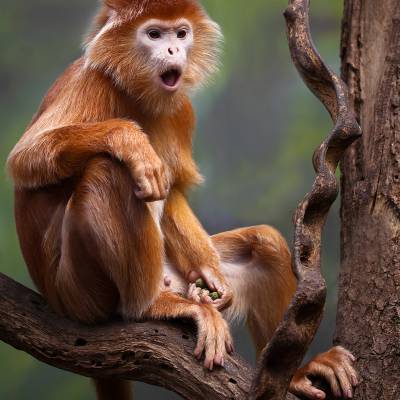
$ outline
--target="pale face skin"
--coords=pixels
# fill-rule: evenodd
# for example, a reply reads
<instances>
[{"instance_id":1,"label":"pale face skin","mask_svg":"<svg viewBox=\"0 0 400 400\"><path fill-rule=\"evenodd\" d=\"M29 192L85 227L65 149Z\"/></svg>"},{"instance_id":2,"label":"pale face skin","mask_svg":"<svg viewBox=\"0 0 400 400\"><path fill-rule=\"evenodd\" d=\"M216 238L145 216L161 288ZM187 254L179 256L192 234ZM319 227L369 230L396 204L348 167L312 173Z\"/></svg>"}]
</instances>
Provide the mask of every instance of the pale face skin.
<instances>
[{"instance_id":1,"label":"pale face skin","mask_svg":"<svg viewBox=\"0 0 400 400\"><path fill-rule=\"evenodd\" d=\"M164 21L156 19L152 19L147 21L138 28L136 38L138 48L142 49L148 58L157 76L155 78L162 89L168 92L176 92L179 88L182 82L182 76L187 66L187 62L189 53L194 43L192 26L189 21L185 19L181 19L174 21Z\"/></svg>"}]
</instances>

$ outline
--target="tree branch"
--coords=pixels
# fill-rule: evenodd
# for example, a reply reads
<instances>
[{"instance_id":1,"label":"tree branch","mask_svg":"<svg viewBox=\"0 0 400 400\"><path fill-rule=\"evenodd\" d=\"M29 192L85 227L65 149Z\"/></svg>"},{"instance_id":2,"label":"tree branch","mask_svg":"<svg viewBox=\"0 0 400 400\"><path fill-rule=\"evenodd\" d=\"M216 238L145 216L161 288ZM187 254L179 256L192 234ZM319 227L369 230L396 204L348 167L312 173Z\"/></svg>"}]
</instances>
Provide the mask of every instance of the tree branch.
<instances>
[{"instance_id":1,"label":"tree branch","mask_svg":"<svg viewBox=\"0 0 400 400\"><path fill-rule=\"evenodd\" d=\"M41 296L0 273L0 340L31 355L46 364L91 378L115 377L143 382L164 387L187 399L198 400L209 398L218 400L235 399L247 399L253 370L239 357L228 357L225 368L209 372L193 356L196 335L193 324L182 322L158 322L128 323L116 320L101 326L90 327L79 324L59 316L50 310Z\"/></svg>"}]
</instances>

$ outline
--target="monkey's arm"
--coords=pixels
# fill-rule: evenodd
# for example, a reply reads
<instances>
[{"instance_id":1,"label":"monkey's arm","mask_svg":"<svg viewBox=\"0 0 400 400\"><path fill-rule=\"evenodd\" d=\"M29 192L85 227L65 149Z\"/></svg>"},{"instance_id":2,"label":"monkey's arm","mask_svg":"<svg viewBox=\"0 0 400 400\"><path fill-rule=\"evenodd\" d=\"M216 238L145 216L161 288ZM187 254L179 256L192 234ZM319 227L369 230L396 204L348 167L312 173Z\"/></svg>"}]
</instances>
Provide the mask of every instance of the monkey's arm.
<instances>
[{"instance_id":1,"label":"monkey's arm","mask_svg":"<svg viewBox=\"0 0 400 400\"><path fill-rule=\"evenodd\" d=\"M22 188L35 188L57 183L64 179L81 174L88 160L97 155L108 155L124 163L130 171L137 188L136 194L140 198L148 200L155 200L165 198L166 194L166 179L161 161L155 153L146 136L137 125L128 121L115 119L97 123L86 123L67 126L41 132L28 131L16 146L8 158L8 168L16 186Z\"/></svg>"},{"instance_id":2,"label":"monkey's arm","mask_svg":"<svg viewBox=\"0 0 400 400\"><path fill-rule=\"evenodd\" d=\"M232 298L231 292L219 268L220 262L219 256L216 250L213 246L210 238L192 211L185 196L179 191L175 189L170 194L166 203L162 223L163 232L165 236L166 250L168 259L182 274L188 282L194 282L200 277L204 279L208 287L213 291L218 291L222 297L213 303L217 308L222 309L227 307L231 304Z\"/></svg>"}]
</instances>

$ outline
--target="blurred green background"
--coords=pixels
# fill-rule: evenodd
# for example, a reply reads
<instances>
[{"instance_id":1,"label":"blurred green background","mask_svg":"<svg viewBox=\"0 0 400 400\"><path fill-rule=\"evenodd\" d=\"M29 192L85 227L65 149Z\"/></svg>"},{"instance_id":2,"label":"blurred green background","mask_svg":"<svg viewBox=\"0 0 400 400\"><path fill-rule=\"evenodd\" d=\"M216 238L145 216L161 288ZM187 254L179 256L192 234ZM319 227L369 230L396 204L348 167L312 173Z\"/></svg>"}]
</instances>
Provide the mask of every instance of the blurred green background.
<instances>
[{"instance_id":1,"label":"blurred green background","mask_svg":"<svg viewBox=\"0 0 400 400\"><path fill-rule=\"evenodd\" d=\"M310 188L314 175L311 163L313 150L330 130L332 125L327 113L306 89L292 66L287 46L283 13L288 0L253 0L245 2L238 0L203 0L204 4L213 18L222 25L225 36L224 66L212 85L194 98L198 116L195 156L208 182L192 195L192 204L208 231L214 233L237 227L263 223L272 224L282 231L290 242L292 236L292 214L298 202ZM8 154L24 130L46 90L67 65L79 56L82 35L97 6L96 0L0 0L0 122L0 164L4 165ZM36 399L47 400L94 399L90 381L46 366L26 355L0 343L0 400ZM32 286L19 250L14 226L12 185L3 167L0 171L0 271L25 284ZM322 351L331 345L335 320L336 296L336 280L339 262L339 226L337 204L331 215L324 235L323 266L329 289L326 317L310 352ZM315 1L312 5L312 28L317 47L332 67L339 69L340 18L343 5L338 1ZM254 356L247 334L238 326L235 334L238 351L253 363ZM177 399L175 395L158 388L136 383L135 392L156 399Z\"/></svg>"}]
</instances>

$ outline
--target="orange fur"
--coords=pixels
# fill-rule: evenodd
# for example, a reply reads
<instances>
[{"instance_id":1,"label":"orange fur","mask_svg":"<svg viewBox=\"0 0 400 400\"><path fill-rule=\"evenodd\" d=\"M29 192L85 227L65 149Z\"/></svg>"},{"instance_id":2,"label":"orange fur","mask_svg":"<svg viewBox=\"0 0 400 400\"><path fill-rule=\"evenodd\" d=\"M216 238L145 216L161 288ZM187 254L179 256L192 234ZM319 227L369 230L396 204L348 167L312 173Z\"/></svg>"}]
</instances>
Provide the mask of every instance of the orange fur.
<instances>
[{"instance_id":1,"label":"orange fur","mask_svg":"<svg viewBox=\"0 0 400 400\"><path fill-rule=\"evenodd\" d=\"M188 280L190 272L206 266L211 267L215 273L220 274L219 269L220 260L217 252L212 244L210 237L204 230L190 208L184 195L179 190L174 190L170 194L165 206L162 224L162 229L165 236L165 243L168 260L181 271L186 280Z\"/></svg>"},{"instance_id":2,"label":"orange fur","mask_svg":"<svg viewBox=\"0 0 400 400\"><path fill-rule=\"evenodd\" d=\"M195 0L106 0L88 36L84 55L69 67L51 88L26 131L9 156L8 168L15 183L15 216L21 247L33 281L54 309L74 319L88 323L107 320L113 313L119 312L126 318L194 318L198 327L197 357L205 353L205 366L223 365L225 353L232 351L231 337L225 320L217 309L224 310L225 319L247 318L258 352L267 341L283 316L295 288L295 280L290 265L290 256L286 243L278 232L268 227L255 227L209 237L189 207L185 195L189 187L202 180L192 156L192 135L196 119L187 92L205 82L218 66L220 31ZM135 32L142 22L152 17L172 21L183 17L192 23L194 40L183 74L181 88L174 93L161 91L154 81L154 66L149 65L144 54L134 46ZM188 283L198 276L203 276L224 294L218 307L180 296L187 295ZM127 382L107 380L95 382L100 400L126 400L131 396ZM173 277L167 288L163 282L170 280L169 274Z\"/></svg>"}]
</instances>

